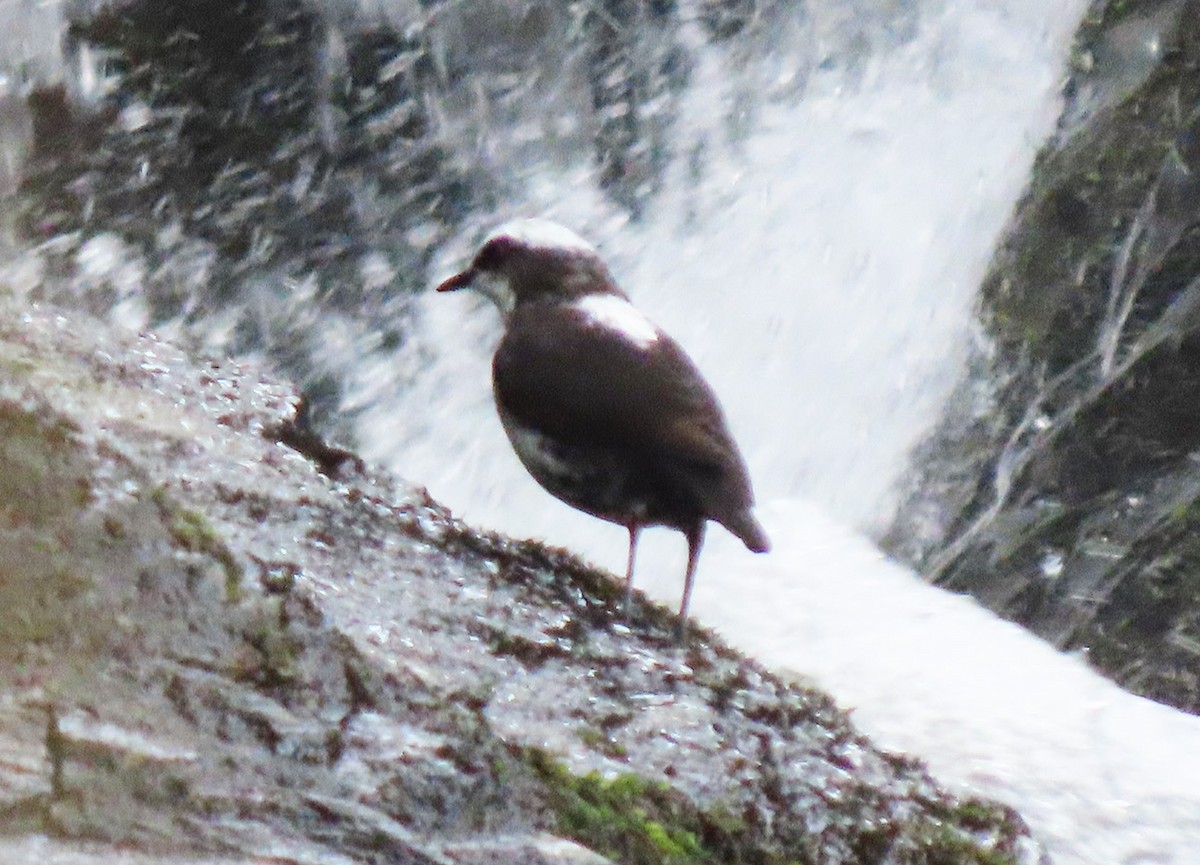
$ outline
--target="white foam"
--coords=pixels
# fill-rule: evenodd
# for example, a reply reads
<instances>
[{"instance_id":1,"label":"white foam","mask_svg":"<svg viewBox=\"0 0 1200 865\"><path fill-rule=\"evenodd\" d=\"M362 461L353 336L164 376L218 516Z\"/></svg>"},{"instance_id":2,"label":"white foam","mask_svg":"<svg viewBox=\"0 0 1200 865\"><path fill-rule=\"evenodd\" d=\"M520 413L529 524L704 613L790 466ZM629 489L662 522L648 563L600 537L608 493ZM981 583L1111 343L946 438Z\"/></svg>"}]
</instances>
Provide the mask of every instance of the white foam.
<instances>
[{"instance_id":1,"label":"white foam","mask_svg":"<svg viewBox=\"0 0 1200 865\"><path fill-rule=\"evenodd\" d=\"M594 325L617 332L631 343L641 348L647 348L659 340L660 332L656 326L632 304L617 295L609 294L589 294L574 302L575 307L584 313L586 319Z\"/></svg>"},{"instance_id":2,"label":"white foam","mask_svg":"<svg viewBox=\"0 0 1200 865\"><path fill-rule=\"evenodd\" d=\"M759 513L776 547L768 556L752 556L725 533L713 532L696 581L694 613L771 668L801 671L852 711L855 723L880 746L923 757L939 781L964 792L999 798L1020 810L1057 865L1192 865L1200 852L1200 719L1129 694L1090 670L1082 660L1058 652L1013 623L1003 622L969 598L940 591L882 555L874 545L808 502L773 502ZM678 592L678 576L644 570L644 584L666 605Z\"/></svg>"}]
</instances>

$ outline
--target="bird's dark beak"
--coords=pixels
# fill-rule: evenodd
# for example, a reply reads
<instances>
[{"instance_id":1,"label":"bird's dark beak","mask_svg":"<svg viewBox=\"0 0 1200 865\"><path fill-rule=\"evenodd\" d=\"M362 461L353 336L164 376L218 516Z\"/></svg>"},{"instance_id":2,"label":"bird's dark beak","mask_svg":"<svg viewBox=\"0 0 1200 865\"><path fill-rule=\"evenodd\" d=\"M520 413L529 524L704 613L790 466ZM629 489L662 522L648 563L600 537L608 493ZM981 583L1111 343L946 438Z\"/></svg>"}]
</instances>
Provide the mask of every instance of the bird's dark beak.
<instances>
[{"instance_id":1,"label":"bird's dark beak","mask_svg":"<svg viewBox=\"0 0 1200 865\"><path fill-rule=\"evenodd\" d=\"M437 292L444 292L453 291L469 287L475 276L475 271L468 269L449 278L438 285L436 289Z\"/></svg>"}]
</instances>

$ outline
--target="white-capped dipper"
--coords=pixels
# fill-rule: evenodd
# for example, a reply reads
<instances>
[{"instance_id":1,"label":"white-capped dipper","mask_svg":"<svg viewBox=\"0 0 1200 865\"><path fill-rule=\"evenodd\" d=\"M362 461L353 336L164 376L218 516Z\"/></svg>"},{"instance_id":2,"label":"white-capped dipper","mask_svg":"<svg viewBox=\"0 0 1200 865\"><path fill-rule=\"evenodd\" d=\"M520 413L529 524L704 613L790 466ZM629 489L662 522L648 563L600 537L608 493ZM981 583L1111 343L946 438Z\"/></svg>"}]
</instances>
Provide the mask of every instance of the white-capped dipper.
<instances>
[{"instance_id":1,"label":"white-capped dipper","mask_svg":"<svg viewBox=\"0 0 1200 865\"><path fill-rule=\"evenodd\" d=\"M681 628L687 613L696 566L708 519L718 521L756 553L769 550L769 539L752 513L753 497L748 473L714 393L684 350L633 306L592 246L561 225L538 218L504 224L487 238L467 269L438 285L439 293L472 287L495 302L505 317L506 330L493 359L493 390L500 419L522 464L548 492L575 508L626 527L630 538L626 583L626 604L631 594L637 537L644 526L663 525L684 532L690 548L680 611Z\"/></svg>"}]
</instances>

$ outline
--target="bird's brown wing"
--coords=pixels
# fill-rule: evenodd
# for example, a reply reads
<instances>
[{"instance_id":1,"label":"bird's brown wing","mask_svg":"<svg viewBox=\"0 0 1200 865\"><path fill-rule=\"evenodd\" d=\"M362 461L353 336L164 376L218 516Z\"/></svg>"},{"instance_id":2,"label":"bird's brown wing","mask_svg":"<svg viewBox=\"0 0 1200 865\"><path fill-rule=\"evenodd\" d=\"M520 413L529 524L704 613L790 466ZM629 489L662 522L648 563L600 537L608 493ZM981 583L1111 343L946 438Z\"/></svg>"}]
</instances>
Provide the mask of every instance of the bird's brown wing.
<instances>
[{"instance_id":1,"label":"bird's brown wing","mask_svg":"<svg viewBox=\"0 0 1200 865\"><path fill-rule=\"evenodd\" d=\"M752 504L753 499L744 463L729 433L717 400L695 365L678 344L664 334L648 345L635 343L619 331L589 324L580 311L568 305L521 306L510 315L507 332L493 360L493 380L497 399L515 419L567 444L612 448L642 454L667 468L678 465L680 473L706 479L695 492L715 519L733 518Z\"/></svg>"}]
</instances>

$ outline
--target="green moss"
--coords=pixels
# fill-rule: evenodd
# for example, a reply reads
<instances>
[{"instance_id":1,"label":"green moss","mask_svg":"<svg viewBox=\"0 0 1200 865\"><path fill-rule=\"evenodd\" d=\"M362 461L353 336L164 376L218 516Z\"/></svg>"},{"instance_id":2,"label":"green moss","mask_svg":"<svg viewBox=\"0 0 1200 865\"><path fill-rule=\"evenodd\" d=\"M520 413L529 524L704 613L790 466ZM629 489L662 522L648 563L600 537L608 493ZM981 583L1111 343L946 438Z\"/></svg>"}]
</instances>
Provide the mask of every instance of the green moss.
<instances>
[{"instance_id":1,"label":"green moss","mask_svg":"<svg viewBox=\"0 0 1200 865\"><path fill-rule=\"evenodd\" d=\"M624 759L627 755L627 748L612 739L611 735L603 730L591 727L587 727L578 731L578 735L581 741L591 749L595 751L617 759Z\"/></svg>"},{"instance_id":2,"label":"green moss","mask_svg":"<svg viewBox=\"0 0 1200 865\"><path fill-rule=\"evenodd\" d=\"M239 663L234 671L235 678L252 681L264 686L277 687L292 685L302 677L300 659L304 649L303 642L288 630L283 618L277 612L273 614L264 609L260 611L254 623L248 626L244 633L244 639L253 652Z\"/></svg>"},{"instance_id":3,"label":"green moss","mask_svg":"<svg viewBox=\"0 0 1200 865\"><path fill-rule=\"evenodd\" d=\"M979 829L992 826L1003 817L1001 810L994 804L975 799L969 799L960 803L949 814L965 827Z\"/></svg>"},{"instance_id":4,"label":"green moss","mask_svg":"<svg viewBox=\"0 0 1200 865\"><path fill-rule=\"evenodd\" d=\"M669 858L677 858L685 861L692 859L704 853L696 839L694 834L685 830L670 831L660 823L652 820L646 820L641 826L649 839L663 855Z\"/></svg>"},{"instance_id":5,"label":"green moss","mask_svg":"<svg viewBox=\"0 0 1200 865\"><path fill-rule=\"evenodd\" d=\"M169 519L169 532L177 544L186 550L207 555L216 560L224 572L226 600L230 603L238 603L243 597L243 571L230 550L204 515L190 509L172 506L165 488L158 487L150 492L151 499Z\"/></svg>"},{"instance_id":6,"label":"green moss","mask_svg":"<svg viewBox=\"0 0 1200 865\"><path fill-rule=\"evenodd\" d=\"M650 863L665 865L719 861L697 841L698 812L666 784L650 781L634 774L624 774L608 780L593 772L583 776L574 775L544 751L530 749L521 754L546 786L551 806L557 817L559 831L602 854L631 865Z\"/></svg>"},{"instance_id":7,"label":"green moss","mask_svg":"<svg viewBox=\"0 0 1200 865\"><path fill-rule=\"evenodd\" d=\"M150 492L150 500L161 509L168 507L169 501L169 494L164 486L156 486Z\"/></svg>"},{"instance_id":8,"label":"green moss","mask_svg":"<svg viewBox=\"0 0 1200 865\"><path fill-rule=\"evenodd\" d=\"M726 808L701 809L668 784L627 772L609 780L594 772L581 776L574 775L550 755L538 749L518 750L517 754L544 783L548 802L557 820L557 830L593 850L626 865L691 865L695 863L760 863L764 865L800 865L808 860L801 851L779 851L761 831L756 833Z\"/></svg>"},{"instance_id":9,"label":"green moss","mask_svg":"<svg viewBox=\"0 0 1200 865\"><path fill-rule=\"evenodd\" d=\"M1014 865L1017 861L1013 855L994 850L984 850L971 840L948 826L930 826L917 841L917 857L915 861L932 865L990 865Z\"/></svg>"},{"instance_id":10,"label":"green moss","mask_svg":"<svg viewBox=\"0 0 1200 865\"><path fill-rule=\"evenodd\" d=\"M786 845L775 831L718 804L704 809L668 784L631 773L606 778L595 772L580 776L571 773L551 755L538 749L513 750L544 784L547 803L562 834L623 865L692 865L696 863L728 863L732 865L808 865L821 853L822 839L808 836L792 822L786 828ZM1003 840L1025 835L1024 826L1012 810L981 800L929 800L918 797L912 818L903 822L862 822L855 807L841 813L841 817L858 828L846 837L857 862L893 861L905 865L1014 865L1017 859Z\"/></svg>"},{"instance_id":11,"label":"green moss","mask_svg":"<svg viewBox=\"0 0 1200 865\"><path fill-rule=\"evenodd\" d=\"M197 512L184 509L175 512L170 528L171 534L180 545L193 552L204 552L218 542L215 531L203 516Z\"/></svg>"},{"instance_id":12,"label":"green moss","mask_svg":"<svg viewBox=\"0 0 1200 865\"><path fill-rule=\"evenodd\" d=\"M726 807L718 805L709 809L706 814L707 821L717 832L730 836L740 836L745 834L749 828L741 817Z\"/></svg>"},{"instance_id":13,"label":"green moss","mask_svg":"<svg viewBox=\"0 0 1200 865\"><path fill-rule=\"evenodd\" d=\"M905 852L899 861L943 865L1015 865L1018 857L1003 846L988 848L980 845L975 836L995 838L999 835L1014 835L1025 826L1015 813L1001 805L977 798L943 803L926 803L931 806L930 813L923 814L918 822L908 825L903 844Z\"/></svg>"}]
</instances>

